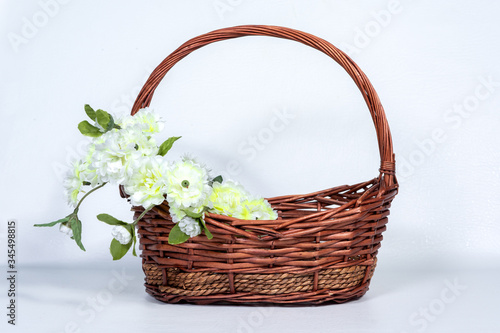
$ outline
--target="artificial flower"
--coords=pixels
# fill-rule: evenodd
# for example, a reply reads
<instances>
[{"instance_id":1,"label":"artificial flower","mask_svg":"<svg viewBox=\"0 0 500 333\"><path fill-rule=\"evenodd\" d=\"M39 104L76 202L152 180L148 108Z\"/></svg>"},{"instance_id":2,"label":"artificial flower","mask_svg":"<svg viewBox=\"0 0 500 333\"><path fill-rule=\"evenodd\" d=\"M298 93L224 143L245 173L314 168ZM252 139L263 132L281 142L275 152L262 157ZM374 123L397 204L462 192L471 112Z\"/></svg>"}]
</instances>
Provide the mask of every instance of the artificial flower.
<instances>
[{"instance_id":1,"label":"artificial flower","mask_svg":"<svg viewBox=\"0 0 500 333\"><path fill-rule=\"evenodd\" d=\"M89 183L94 187L100 180L95 171L95 170L90 169L90 164L83 160L79 160L74 162L70 169L68 171L66 177L63 182L65 189L65 193L68 200L68 204L75 207L78 202L78 195L82 192L84 192L83 187L84 182Z\"/></svg>"},{"instance_id":2,"label":"artificial flower","mask_svg":"<svg viewBox=\"0 0 500 333\"><path fill-rule=\"evenodd\" d=\"M191 237L195 237L201 233L201 229L200 224L197 220L190 217L186 216L179 221L179 226L182 232L183 232Z\"/></svg>"},{"instance_id":3,"label":"artificial flower","mask_svg":"<svg viewBox=\"0 0 500 333\"><path fill-rule=\"evenodd\" d=\"M169 210L169 212L171 216L174 223L177 223L183 218L187 215L186 211L196 214L200 214L200 213L204 212L206 205L202 205L198 207L179 208L178 206L170 205Z\"/></svg>"},{"instance_id":4,"label":"artificial flower","mask_svg":"<svg viewBox=\"0 0 500 333\"><path fill-rule=\"evenodd\" d=\"M202 206L210 194L212 189L209 185L208 172L207 170L191 160L186 160L175 163L172 167L166 178L167 188L168 188L167 199L171 206L176 206L182 209L190 207L196 208Z\"/></svg>"},{"instance_id":5,"label":"artificial flower","mask_svg":"<svg viewBox=\"0 0 500 333\"><path fill-rule=\"evenodd\" d=\"M113 238L117 240L120 244L125 245L131 242L132 236L128 230L123 226L119 225L115 226L114 226L111 233L112 233Z\"/></svg>"},{"instance_id":6,"label":"artificial flower","mask_svg":"<svg viewBox=\"0 0 500 333\"><path fill-rule=\"evenodd\" d=\"M132 127L128 127L119 131L120 135L121 135L120 139L124 144L133 143L135 144L134 148L143 156L151 156L156 155L158 151L158 147L155 139L151 136L146 134L146 132L139 126Z\"/></svg>"},{"instance_id":7,"label":"artificial flower","mask_svg":"<svg viewBox=\"0 0 500 333\"><path fill-rule=\"evenodd\" d=\"M251 198L242 202L235 212L233 216L239 219L252 220L274 220L278 218L276 211L273 210L271 206L267 200L260 198Z\"/></svg>"},{"instance_id":8,"label":"artificial flower","mask_svg":"<svg viewBox=\"0 0 500 333\"><path fill-rule=\"evenodd\" d=\"M165 199L164 195L167 193L167 187L165 181L169 173L169 166L167 161L161 156L156 155L151 157L141 157L132 163L132 175L127 181L124 187L126 193L130 195L131 203L137 206L143 206L144 208L148 208L152 206L161 204Z\"/></svg>"},{"instance_id":9,"label":"artificial flower","mask_svg":"<svg viewBox=\"0 0 500 333\"><path fill-rule=\"evenodd\" d=\"M223 215L232 216L237 210L240 206L241 202L246 200L249 196L249 194L242 186L235 182L230 180L225 180L223 183L215 182L213 184L212 194L210 195L209 200L213 206L210 210L210 212Z\"/></svg>"},{"instance_id":10,"label":"artificial flower","mask_svg":"<svg viewBox=\"0 0 500 333\"><path fill-rule=\"evenodd\" d=\"M66 225L68 224L64 223L61 223L59 227L60 232L61 232L69 236L69 237L73 237L73 232L71 228Z\"/></svg>"},{"instance_id":11,"label":"artificial flower","mask_svg":"<svg viewBox=\"0 0 500 333\"><path fill-rule=\"evenodd\" d=\"M142 132L145 133L152 134L161 132L165 124L161 120L159 115L155 113L153 109L147 107L139 110L134 116L128 115L117 121L122 128L139 127Z\"/></svg>"},{"instance_id":12,"label":"artificial flower","mask_svg":"<svg viewBox=\"0 0 500 333\"><path fill-rule=\"evenodd\" d=\"M131 127L126 129L112 130L103 134L95 145L95 152L93 158L92 166L97 172L103 181L109 181L120 184L123 184L132 173L130 167L132 161L142 156L149 156L157 151L156 144L152 138L148 138L137 128Z\"/></svg>"}]
</instances>

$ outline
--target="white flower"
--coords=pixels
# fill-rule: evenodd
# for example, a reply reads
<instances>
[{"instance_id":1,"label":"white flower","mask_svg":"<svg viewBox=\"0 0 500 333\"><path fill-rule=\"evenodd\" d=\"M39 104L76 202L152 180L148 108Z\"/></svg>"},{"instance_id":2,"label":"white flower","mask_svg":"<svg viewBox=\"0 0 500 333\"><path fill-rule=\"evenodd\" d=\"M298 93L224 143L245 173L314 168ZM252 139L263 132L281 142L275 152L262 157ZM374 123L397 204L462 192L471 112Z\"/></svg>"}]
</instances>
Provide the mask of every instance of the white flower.
<instances>
[{"instance_id":1,"label":"white flower","mask_svg":"<svg viewBox=\"0 0 500 333\"><path fill-rule=\"evenodd\" d=\"M78 199L78 195L80 192L83 185L84 177L84 172L88 166L88 165L80 160L75 162L74 162L72 166L68 171L63 183L65 188L65 193L68 200L68 204L73 205L71 206L76 206Z\"/></svg>"},{"instance_id":2,"label":"white flower","mask_svg":"<svg viewBox=\"0 0 500 333\"><path fill-rule=\"evenodd\" d=\"M164 122L161 120L159 115L155 113L153 109L147 107L139 110L134 116L129 115L125 116L116 122L124 129L132 127L139 127L142 132L150 134L157 133L161 132L164 126Z\"/></svg>"},{"instance_id":3,"label":"white flower","mask_svg":"<svg viewBox=\"0 0 500 333\"><path fill-rule=\"evenodd\" d=\"M190 153L186 153L181 156L181 160L184 162L190 162L195 165L197 165L201 168L205 170L207 172L207 176L210 180L212 178L210 172L211 174L211 169L204 163L199 161L196 157L192 156Z\"/></svg>"},{"instance_id":4,"label":"white flower","mask_svg":"<svg viewBox=\"0 0 500 333\"><path fill-rule=\"evenodd\" d=\"M103 180L108 182L111 181L121 183L126 179L126 169L130 161L130 156L136 154L135 143L131 141L127 142L123 141L120 136L119 131L112 130L102 135L102 142L95 144L95 152L92 165Z\"/></svg>"},{"instance_id":5,"label":"white flower","mask_svg":"<svg viewBox=\"0 0 500 333\"><path fill-rule=\"evenodd\" d=\"M96 169L97 173L103 181L108 181L115 182L122 185L132 174L132 170L130 170L131 162L141 156L154 155L157 151L156 142L151 138L142 133L138 127L130 127L118 130L112 130L103 134L95 144L95 151L92 161L92 167Z\"/></svg>"},{"instance_id":6,"label":"white flower","mask_svg":"<svg viewBox=\"0 0 500 333\"><path fill-rule=\"evenodd\" d=\"M180 220L186 216L186 214L183 210L176 206L170 205L169 208L169 212L172 218L172 220L174 223L178 223Z\"/></svg>"},{"instance_id":7,"label":"white flower","mask_svg":"<svg viewBox=\"0 0 500 333\"><path fill-rule=\"evenodd\" d=\"M71 228L66 225L68 224L64 223L61 223L59 228L60 232L61 232L69 236L69 237L73 237L73 232Z\"/></svg>"},{"instance_id":8,"label":"white flower","mask_svg":"<svg viewBox=\"0 0 500 333\"><path fill-rule=\"evenodd\" d=\"M180 228L183 232L191 237L195 237L201 233L201 230L200 225L198 221L190 217L185 216L181 221L180 219L179 226Z\"/></svg>"},{"instance_id":9,"label":"white flower","mask_svg":"<svg viewBox=\"0 0 500 333\"><path fill-rule=\"evenodd\" d=\"M131 241L132 237L132 236L128 230L123 226L119 225L115 226L114 226L111 233L112 233L113 238L117 240L121 244L125 245L129 243Z\"/></svg>"},{"instance_id":10,"label":"white flower","mask_svg":"<svg viewBox=\"0 0 500 333\"><path fill-rule=\"evenodd\" d=\"M135 149L140 152L144 156L157 155L158 149L155 139L145 132L141 126L134 126L123 129L118 131L121 136L121 141L125 143L131 142L135 143Z\"/></svg>"},{"instance_id":11,"label":"white flower","mask_svg":"<svg viewBox=\"0 0 500 333\"><path fill-rule=\"evenodd\" d=\"M102 182L101 177L93 167L92 164L93 158L95 151L95 144L89 144L86 148L86 153L82 160L86 165L86 169L83 171L84 173L83 177L85 181L89 182L91 187L93 188L103 183Z\"/></svg>"},{"instance_id":12,"label":"white flower","mask_svg":"<svg viewBox=\"0 0 500 333\"><path fill-rule=\"evenodd\" d=\"M85 152L82 159L73 162L66 175L66 177L63 182L65 188L65 192L69 205L76 206L78 199L78 194L86 192L86 188L82 183L90 183L85 185L94 188L103 183L100 176L92 165L93 157L95 153L95 143L90 143L84 148ZM95 140L99 138L94 138Z\"/></svg>"},{"instance_id":13,"label":"white flower","mask_svg":"<svg viewBox=\"0 0 500 333\"><path fill-rule=\"evenodd\" d=\"M84 160L79 160L74 162L70 169L69 169L63 182L64 187L66 196L68 200L68 204L72 206L76 206L78 199L78 194L85 192L83 185L84 182L88 182L92 188L99 184L101 181L94 169L90 169L90 163Z\"/></svg>"},{"instance_id":14,"label":"white flower","mask_svg":"<svg viewBox=\"0 0 500 333\"><path fill-rule=\"evenodd\" d=\"M153 205L160 205L165 199L164 195L167 193L167 188L165 182L169 169L168 162L161 156L156 155L151 157L141 157L132 163L131 171L132 170L133 174L128 180L124 187L126 193L130 195L131 203L137 206L143 206L144 208L148 208Z\"/></svg>"},{"instance_id":15,"label":"white flower","mask_svg":"<svg viewBox=\"0 0 500 333\"><path fill-rule=\"evenodd\" d=\"M211 192L211 188L208 184L208 174L207 170L191 160L186 160L175 163L168 174L166 179L167 187L168 187L167 198L170 206L176 206L183 209L190 207L196 208L203 206Z\"/></svg>"}]
</instances>

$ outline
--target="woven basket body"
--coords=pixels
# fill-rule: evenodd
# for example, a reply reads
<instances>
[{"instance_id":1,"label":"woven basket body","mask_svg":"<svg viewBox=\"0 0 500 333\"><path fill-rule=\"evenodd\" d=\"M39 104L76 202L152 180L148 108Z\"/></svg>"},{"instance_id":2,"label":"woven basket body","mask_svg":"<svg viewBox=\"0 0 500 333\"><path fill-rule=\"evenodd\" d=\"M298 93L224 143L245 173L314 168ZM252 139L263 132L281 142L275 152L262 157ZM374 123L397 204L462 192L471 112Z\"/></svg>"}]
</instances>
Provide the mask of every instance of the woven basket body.
<instances>
[{"instance_id":1,"label":"woven basket body","mask_svg":"<svg viewBox=\"0 0 500 333\"><path fill-rule=\"evenodd\" d=\"M395 164L389 127L379 98L366 76L349 57L326 41L312 35L288 28L269 26L240 26L214 31L192 39L181 46L170 55L154 70L141 91L133 107L132 114L149 105L156 88L166 73L180 60L196 49L213 42L250 35L271 36L294 40L318 49L339 63L352 78L362 93L375 125L381 160L381 165L377 178L358 184L340 186L304 195L288 195L267 199L280 216L275 221L241 220L230 217L206 213L205 221L214 238L209 240L203 235L192 238L185 243L173 246L168 244L168 235L174 224L169 214L169 208L166 201L146 214L138 225L147 292L159 300L170 303L185 302L201 304L216 303L260 303L317 304L327 302L343 302L360 297L367 291L376 263L376 257L388 219L390 205L398 189L395 173ZM143 211L141 207L134 207L136 217Z\"/></svg>"}]
</instances>

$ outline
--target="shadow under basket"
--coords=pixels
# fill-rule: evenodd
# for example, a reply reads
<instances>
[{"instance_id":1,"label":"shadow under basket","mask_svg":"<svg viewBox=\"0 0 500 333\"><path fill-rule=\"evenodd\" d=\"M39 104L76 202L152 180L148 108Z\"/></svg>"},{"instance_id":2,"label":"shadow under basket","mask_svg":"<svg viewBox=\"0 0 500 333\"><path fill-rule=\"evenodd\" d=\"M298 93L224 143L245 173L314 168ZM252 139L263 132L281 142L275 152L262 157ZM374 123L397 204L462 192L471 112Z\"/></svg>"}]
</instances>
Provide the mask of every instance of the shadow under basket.
<instances>
[{"instance_id":1,"label":"shadow under basket","mask_svg":"<svg viewBox=\"0 0 500 333\"><path fill-rule=\"evenodd\" d=\"M155 90L167 72L180 60L196 49L216 41L252 35L278 37L297 41L317 49L329 56L346 70L360 90L372 117L377 135L381 164L378 177L363 183L340 186L304 195L288 195L266 199L278 213L278 220L245 220L209 213L205 215L206 225L213 235L211 241L202 234L178 245L168 245L168 235L174 224L169 214L169 207L166 201L150 210L137 225L145 280L146 291L158 300L169 303L185 302L198 304L233 303L254 304L258 303L299 304L341 303L361 297L368 289L377 261L376 257L388 219L390 205L398 190L398 185L395 175L395 162L390 131L383 108L375 91L366 76L350 58L325 40L303 32L287 28L270 26L239 26L214 31L194 38L179 47L154 70L139 94L132 110L132 114L149 105ZM136 219L143 211L143 207L133 207ZM120 186L121 196L126 197Z\"/></svg>"}]
</instances>

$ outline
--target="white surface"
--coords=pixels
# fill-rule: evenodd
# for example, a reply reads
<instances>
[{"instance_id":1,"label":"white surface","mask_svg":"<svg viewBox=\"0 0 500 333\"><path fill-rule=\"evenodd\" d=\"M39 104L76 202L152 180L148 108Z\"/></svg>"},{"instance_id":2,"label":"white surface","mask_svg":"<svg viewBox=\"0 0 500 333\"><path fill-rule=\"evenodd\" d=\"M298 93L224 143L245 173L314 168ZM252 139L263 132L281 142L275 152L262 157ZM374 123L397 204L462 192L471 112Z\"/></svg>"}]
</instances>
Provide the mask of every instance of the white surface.
<instances>
[{"instance_id":1,"label":"white surface","mask_svg":"<svg viewBox=\"0 0 500 333\"><path fill-rule=\"evenodd\" d=\"M254 332L267 332L289 323L288 331L369 330L369 323L383 331L418 331L407 318L440 295L446 279L461 278L469 288L424 331L492 331L500 324L494 312L500 287L493 283L500 264L500 195L499 111L500 53L500 2L455 1L452 5L425 0L403 1L396 8L391 1L213 1L68 1L45 15L40 1L0 1L0 111L2 119L0 169L0 240L4 245L7 219L17 218L21 293L18 332L35 326L42 332L60 331L70 318L82 323L74 308L108 284L109 271L87 269L109 264L110 228L97 222L94 215L105 212L130 220L129 204L119 198L116 187L104 189L82 207L84 253L55 229L35 229L31 225L59 218L69 213L60 186L64 169L83 141L75 127L84 117L84 103L119 114L127 111L148 74L162 59L187 39L217 28L243 24L283 25L315 34L346 50L370 78L381 98L392 129L401 189L394 202L371 290L360 302L338 306L291 309L278 308ZM175 158L188 150L208 162L215 170L228 171L226 165L234 159L243 168L234 176L253 191L268 196L305 192L375 178L379 164L374 131L363 100L348 76L332 61L316 51L290 41L255 37L222 42L200 49L178 64L160 85L152 104L168 121L163 136L183 135L171 156ZM143 295L139 260L130 257L109 267L129 267L139 275L94 322L82 326L83 332L111 326L113 321L123 320L127 331L149 322L153 329L179 331L181 321L206 331L237 332L239 319L252 314L253 308L160 306ZM296 116L252 159L237 150L269 125L277 110L286 110ZM13 47L12 36L24 38L23 43ZM220 3L230 4L223 13L215 9ZM0 282L0 305L6 297ZM5 251L1 245L0 258L5 263ZM27 28L35 20L39 27Z\"/></svg>"},{"instance_id":2,"label":"white surface","mask_svg":"<svg viewBox=\"0 0 500 333\"><path fill-rule=\"evenodd\" d=\"M358 300L344 304L308 307L246 306L204 306L163 304L146 294L142 285L143 275L139 265L124 265L119 262L105 267L62 267L24 268L20 275L19 324L15 329L9 328L8 332L161 332L233 332L237 333L260 332L398 332L498 332L500 325L498 318L498 307L494 301L500 297L497 281L498 270L466 266L456 270L448 266L428 271L386 267L378 267L370 289L365 296Z\"/></svg>"}]
</instances>

